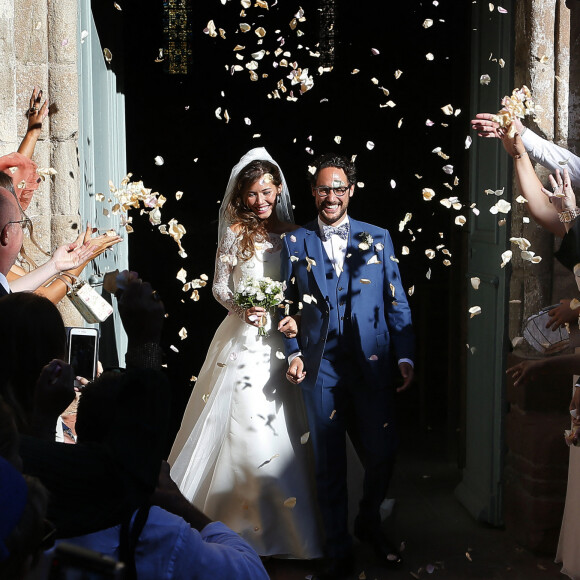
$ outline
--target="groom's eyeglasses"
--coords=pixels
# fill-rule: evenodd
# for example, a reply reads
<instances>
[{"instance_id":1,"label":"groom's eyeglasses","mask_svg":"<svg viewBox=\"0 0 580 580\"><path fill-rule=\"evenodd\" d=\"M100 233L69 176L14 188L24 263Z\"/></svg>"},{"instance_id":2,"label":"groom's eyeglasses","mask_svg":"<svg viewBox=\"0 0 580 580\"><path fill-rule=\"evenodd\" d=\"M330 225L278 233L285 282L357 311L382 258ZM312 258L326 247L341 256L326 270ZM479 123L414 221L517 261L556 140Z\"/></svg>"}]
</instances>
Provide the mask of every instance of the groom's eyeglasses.
<instances>
[{"instance_id":1,"label":"groom's eyeglasses","mask_svg":"<svg viewBox=\"0 0 580 580\"><path fill-rule=\"evenodd\" d=\"M320 186L318 187L314 187L314 191L316 192L319 197L327 197L332 190L337 197L341 197L345 195L349 188L350 187L336 187Z\"/></svg>"}]
</instances>

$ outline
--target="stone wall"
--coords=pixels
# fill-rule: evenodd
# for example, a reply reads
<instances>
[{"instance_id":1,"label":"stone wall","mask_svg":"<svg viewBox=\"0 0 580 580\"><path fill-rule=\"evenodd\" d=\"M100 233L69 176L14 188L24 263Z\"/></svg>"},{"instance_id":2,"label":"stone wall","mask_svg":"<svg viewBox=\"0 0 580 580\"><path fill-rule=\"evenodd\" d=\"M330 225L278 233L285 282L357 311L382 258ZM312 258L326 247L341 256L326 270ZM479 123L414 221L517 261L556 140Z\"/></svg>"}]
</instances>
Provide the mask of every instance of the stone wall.
<instances>
[{"instance_id":1,"label":"stone wall","mask_svg":"<svg viewBox=\"0 0 580 580\"><path fill-rule=\"evenodd\" d=\"M504 477L504 516L507 529L527 548L551 554L555 553L563 510L567 479L568 452L562 433L570 424L568 409L572 388L572 377L563 375L533 382L525 387L514 388L508 378L506 391L510 411L506 416L506 440L507 448ZM525 0L516 4L515 86L529 85L536 103L541 109L534 122L527 123L541 136L573 151L580 139L580 69L577 59L569 59L580 49L580 6L566 7L564 0ZM522 301L510 308L510 338L521 335L522 325L526 318L543 307L557 302L563 298L578 297L578 289L573 275L552 257L560 241L532 222L523 225L522 218L526 214L524 205L513 203L512 236L528 238L533 250L543 258L539 266L524 262L514 253L510 286L510 299ZM546 183L549 172L538 165L536 170L542 182ZM522 360L511 354L508 358L508 367ZM514 199L519 193L514 182Z\"/></svg>"},{"instance_id":2,"label":"stone wall","mask_svg":"<svg viewBox=\"0 0 580 580\"><path fill-rule=\"evenodd\" d=\"M58 173L52 180L48 179L39 186L27 211L34 224L35 236L43 248L50 252L63 243L74 241L79 232L79 166L77 148L79 101L77 63L77 0L0 0L0 77L3 81L0 87L0 154L5 154L16 150L27 129L26 112L33 86L43 88L43 96L49 98L51 114L44 124L33 158L41 168L53 167ZM63 300L60 306L67 325L82 325L82 320L67 300ZM46 258L31 245L29 253L41 264Z\"/></svg>"}]
</instances>

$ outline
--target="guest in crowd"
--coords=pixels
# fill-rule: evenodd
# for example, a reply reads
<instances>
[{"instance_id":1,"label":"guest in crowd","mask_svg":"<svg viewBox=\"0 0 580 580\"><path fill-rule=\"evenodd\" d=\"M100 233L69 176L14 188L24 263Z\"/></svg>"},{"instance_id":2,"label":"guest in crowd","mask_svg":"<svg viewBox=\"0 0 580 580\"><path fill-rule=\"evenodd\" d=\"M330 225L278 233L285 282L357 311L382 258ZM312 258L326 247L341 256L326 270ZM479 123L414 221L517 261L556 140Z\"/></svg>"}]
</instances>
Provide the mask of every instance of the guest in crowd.
<instances>
[{"instance_id":1,"label":"guest in crowd","mask_svg":"<svg viewBox=\"0 0 580 580\"><path fill-rule=\"evenodd\" d=\"M477 115L472 124L480 135L500 138L507 152L513 159L516 178L521 192L528 202L527 206L533 219L540 225L563 241L554 256L574 274L576 282L580 290L580 234L578 220L580 214L573 188L573 183L580 184L580 159L566 150L542 139L524 127L518 119L513 120L516 131L513 138L507 128L502 128L486 113ZM577 549L576 539L580 530L577 515L580 509L580 495L577 484L580 473L580 448L571 447L568 471L568 482L565 507L555 562L562 562L562 572L573 578L580 578L580 553ZM546 326L555 329L568 324L570 331L570 341L576 353L580 353L579 310L571 308L571 299L562 299L557 307L549 311L550 320ZM522 364L507 370L518 384L523 384L535 373L552 365L569 364L563 357L555 357L550 364ZM532 166L530 155L548 168L555 170L555 176L549 175L552 192L543 187ZM575 413L580 412L578 389L574 386L570 407ZM578 376L574 376L573 385L577 384ZM573 426L577 424L577 418L572 419Z\"/></svg>"}]
</instances>

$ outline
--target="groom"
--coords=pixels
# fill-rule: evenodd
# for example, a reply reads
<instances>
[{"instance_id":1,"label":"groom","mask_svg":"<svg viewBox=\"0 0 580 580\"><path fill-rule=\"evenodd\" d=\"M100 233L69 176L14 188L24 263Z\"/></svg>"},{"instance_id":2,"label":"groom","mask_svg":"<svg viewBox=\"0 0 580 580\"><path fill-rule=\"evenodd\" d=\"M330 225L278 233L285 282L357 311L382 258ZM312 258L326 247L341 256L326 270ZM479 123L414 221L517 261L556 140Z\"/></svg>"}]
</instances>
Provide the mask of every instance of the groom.
<instances>
[{"instance_id":1,"label":"groom","mask_svg":"<svg viewBox=\"0 0 580 580\"><path fill-rule=\"evenodd\" d=\"M287 284L286 296L301 315L299 334L295 339L284 339L289 363L287 380L302 386L315 458L318 497L326 538L327 566L320 578L342 578L352 570L352 541L347 528L347 506L345 432L349 434L365 469L363 492L354 532L360 540L370 544L386 565L397 565L401 560L396 548L382 535L379 508L385 496L390 477L397 439L394 425L390 360L395 356L404 381L398 391L406 389L413 379L414 338L410 311L400 277L390 236L387 230L349 218L347 211L356 180L355 164L340 156L324 155L315 162L316 170L312 177L312 192L318 212L318 219L285 236L282 257L282 275Z\"/></svg>"}]
</instances>

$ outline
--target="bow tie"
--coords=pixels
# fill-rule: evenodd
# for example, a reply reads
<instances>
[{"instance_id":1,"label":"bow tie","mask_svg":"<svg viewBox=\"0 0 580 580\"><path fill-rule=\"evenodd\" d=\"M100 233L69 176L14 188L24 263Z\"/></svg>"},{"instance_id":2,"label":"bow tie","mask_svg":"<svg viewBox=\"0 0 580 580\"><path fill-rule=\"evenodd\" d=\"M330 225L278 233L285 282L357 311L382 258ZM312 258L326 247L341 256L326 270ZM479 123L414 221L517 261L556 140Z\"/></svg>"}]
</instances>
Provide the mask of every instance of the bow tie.
<instances>
[{"instance_id":1,"label":"bow tie","mask_svg":"<svg viewBox=\"0 0 580 580\"><path fill-rule=\"evenodd\" d=\"M329 241L333 234L339 236L341 239L346 240L348 239L349 229L349 223L347 222L337 227L331 226L323 225L320 233L322 241Z\"/></svg>"}]
</instances>

